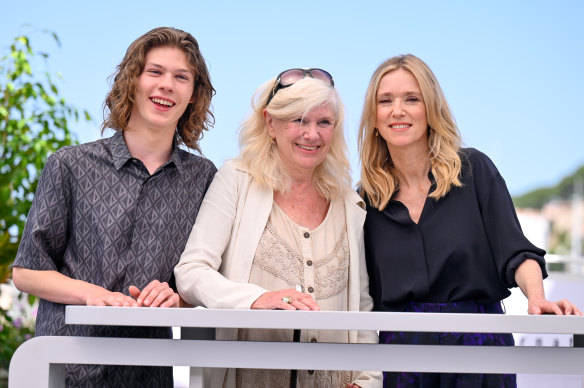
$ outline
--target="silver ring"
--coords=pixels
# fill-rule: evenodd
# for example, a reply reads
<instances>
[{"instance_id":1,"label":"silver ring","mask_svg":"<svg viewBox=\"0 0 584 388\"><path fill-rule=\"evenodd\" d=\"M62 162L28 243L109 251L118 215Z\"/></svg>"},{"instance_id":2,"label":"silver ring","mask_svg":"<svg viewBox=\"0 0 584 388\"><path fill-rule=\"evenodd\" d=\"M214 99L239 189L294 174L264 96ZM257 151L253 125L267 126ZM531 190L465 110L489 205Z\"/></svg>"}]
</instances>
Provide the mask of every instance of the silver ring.
<instances>
[{"instance_id":1,"label":"silver ring","mask_svg":"<svg viewBox=\"0 0 584 388\"><path fill-rule=\"evenodd\" d=\"M293 300L294 299L290 296L286 296L282 298L282 301L288 304L291 304Z\"/></svg>"}]
</instances>

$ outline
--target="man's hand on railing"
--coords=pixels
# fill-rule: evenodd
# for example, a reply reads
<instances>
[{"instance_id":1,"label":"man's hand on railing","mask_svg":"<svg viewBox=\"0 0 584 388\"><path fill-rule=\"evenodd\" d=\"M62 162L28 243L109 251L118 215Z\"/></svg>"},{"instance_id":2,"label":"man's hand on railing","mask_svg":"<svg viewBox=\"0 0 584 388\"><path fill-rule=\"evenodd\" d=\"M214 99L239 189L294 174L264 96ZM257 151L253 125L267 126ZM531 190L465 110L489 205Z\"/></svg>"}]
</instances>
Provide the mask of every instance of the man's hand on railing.
<instances>
[{"instance_id":1,"label":"man's hand on railing","mask_svg":"<svg viewBox=\"0 0 584 388\"><path fill-rule=\"evenodd\" d=\"M528 300L528 313L536 315L544 314L567 315L584 315L573 303L566 299L562 299L556 302L552 302L544 299L534 300Z\"/></svg>"},{"instance_id":2,"label":"man's hand on railing","mask_svg":"<svg viewBox=\"0 0 584 388\"><path fill-rule=\"evenodd\" d=\"M141 292L136 286L129 286L129 292L136 300L138 307L179 307L180 297L166 282L161 282L157 280L152 280Z\"/></svg>"},{"instance_id":3,"label":"man's hand on railing","mask_svg":"<svg viewBox=\"0 0 584 388\"><path fill-rule=\"evenodd\" d=\"M122 307L137 306L136 300L130 296L124 295L123 293L110 291L100 286L77 279L71 278L53 270L34 270L18 267L13 267L13 280L15 285L19 290L56 303L72 305L103 306L118 306Z\"/></svg>"},{"instance_id":4,"label":"man's hand on railing","mask_svg":"<svg viewBox=\"0 0 584 388\"><path fill-rule=\"evenodd\" d=\"M86 300L86 304L89 306L105 306L128 307L134 307L138 305L135 299L122 293L118 292L113 292L103 289L103 292L99 293L95 293L89 294Z\"/></svg>"}]
</instances>

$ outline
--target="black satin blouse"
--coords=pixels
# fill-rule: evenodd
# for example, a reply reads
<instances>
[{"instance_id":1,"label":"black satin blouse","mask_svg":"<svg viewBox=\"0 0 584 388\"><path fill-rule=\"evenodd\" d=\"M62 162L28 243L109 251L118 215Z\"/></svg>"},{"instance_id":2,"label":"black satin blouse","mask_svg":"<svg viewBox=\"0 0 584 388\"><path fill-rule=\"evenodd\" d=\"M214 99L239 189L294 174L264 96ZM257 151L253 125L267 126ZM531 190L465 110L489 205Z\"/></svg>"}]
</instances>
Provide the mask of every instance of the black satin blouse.
<instances>
[{"instance_id":1,"label":"black satin blouse","mask_svg":"<svg viewBox=\"0 0 584 388\"><path fill-rule=\"evenodd\" d=\"M510 196L503 179L495 166L487 156L476 149L466 148L460 150L463 166L461 174L462 187L453 187L446 196L438 200L427 197L418 225L413 222L406 207L399 201L391 200L382 212L371 206L366 196L367 215L364 227L366 257L370 282L370 290L376 311L401 311L409 301L431 303L469 301L484 303L499 301L510 295L508 288L515 287L515 270L527 258L534 259L540 264L543 276L547 277L544 257L545 251L531 244L523 234Z\"/></svg>"}]
</instances>

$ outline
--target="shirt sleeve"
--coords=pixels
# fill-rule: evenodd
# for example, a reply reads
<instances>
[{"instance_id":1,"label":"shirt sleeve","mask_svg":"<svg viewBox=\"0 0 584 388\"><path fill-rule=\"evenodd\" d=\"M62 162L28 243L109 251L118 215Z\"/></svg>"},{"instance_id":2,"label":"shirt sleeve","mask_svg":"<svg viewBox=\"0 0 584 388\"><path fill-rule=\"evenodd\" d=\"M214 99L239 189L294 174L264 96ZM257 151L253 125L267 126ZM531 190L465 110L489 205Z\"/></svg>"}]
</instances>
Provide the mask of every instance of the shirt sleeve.
<instances>
[{"instance_id":1,"label":"shirt sleeve","mask_svg":"<svg viewBox=\"0 0 584 388\"><path fill-rule=\"evenodd\" d=\"M49 157L42 172L32 205L24 228L23 235L13 266L36 270L54 270L59 271L62 265L64 253L67 245L68 223L70 212L70 189L67 168L56 154Z\"/></svg>"},{"instance_id":2,"label":"shirt sleeve","mask_svg":"<svg viewBox=\"0 0 584 388\"><path fill-rule=\"evenodd\" d=\"M268 290L253 284L236 282L229 279L220 272L223 262L223 256L230 243L236 217L239 192L238 180L236 176L236 170L230 166L223 166L216 174L205 196L198 215L184 250L178 263L174 270L178 292L184 300L193 305L199 305L209 308L250 308L254 301Z\"/></svg>"},{"instance_id":3,"label":"shirt sleeve","mask_svg":"<svg viewBox=\"0 0 584 388\"><path fill-rule=\"evenodd\" d=\"M509 288L518 286L515 280L515 270L527 259L533 259L539 263L544 279L547 275L544 256L546 252L532 244L523 233L510 195L504 180L490 159L486 155L475 152L475 157L471 157L472 169L476 186L477 195L481 208L481 212L488 242L495 260L501 281Z\"/></svg>"}]
</instances>

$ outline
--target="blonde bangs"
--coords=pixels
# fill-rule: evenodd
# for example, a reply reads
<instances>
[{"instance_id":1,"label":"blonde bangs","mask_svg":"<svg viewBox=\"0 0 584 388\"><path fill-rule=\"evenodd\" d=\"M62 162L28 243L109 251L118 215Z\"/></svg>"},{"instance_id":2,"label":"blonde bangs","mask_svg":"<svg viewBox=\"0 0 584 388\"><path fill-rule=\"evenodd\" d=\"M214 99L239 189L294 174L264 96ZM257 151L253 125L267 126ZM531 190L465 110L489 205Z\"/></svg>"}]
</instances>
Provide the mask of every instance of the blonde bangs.
<instances>
[{"instance_id":1,"label":"blonde bangs","mask_svg":"<svg viewBox=\"0 0 584 388\"><path fill-rule=\"evenodd\" d=\"M331 199L341 194L346 188L350 187L350 167L344 133L344 109L337 91L321 81L306 77L289 87L279 90L266 109L265 104L274 84L275 79L265 82L254 94L252 98L252 113L240 128L239 141L241 152L237 158L246 168L255 181L262 186L276 191L285 192L291 188L291 179L284 170L275 145L272 141L267 130L263 113L264 107L273 117L283 120L290 120L306 114L311 110L321 105L329 104L335 113L335 125L330 148L322 163L316 167L313 177L313 182L319 194L326 198Z\"/></svg>"},{"instance_id":2,"label":"blonde bangs","mask_svg":"<svg viewBox=\"0 0 584 388\"><path fill-rule=\"evenodd\" d=\"M426 107L426 117L430 128L428 141L430 150L429 155L431 170L436 182L436 188L428 195L432 198L437 199L444 197L453 186L460 187L461 159L459 153L461 142L459 131L447 102L438 82L430 68L421 60L410 54L393 57L387 60L380 65L374 73L368 87L359 129L359 151L361 162L361 177L360 186L361 195L367 195L371 205L382 211L399 187L399 175L393 166L387 145L382 137L376 135L375 123L376 111L376 95L381 78L386 74L397 69L402 68L410 72L418 81Z\"/></svg>"}]
</instances>

